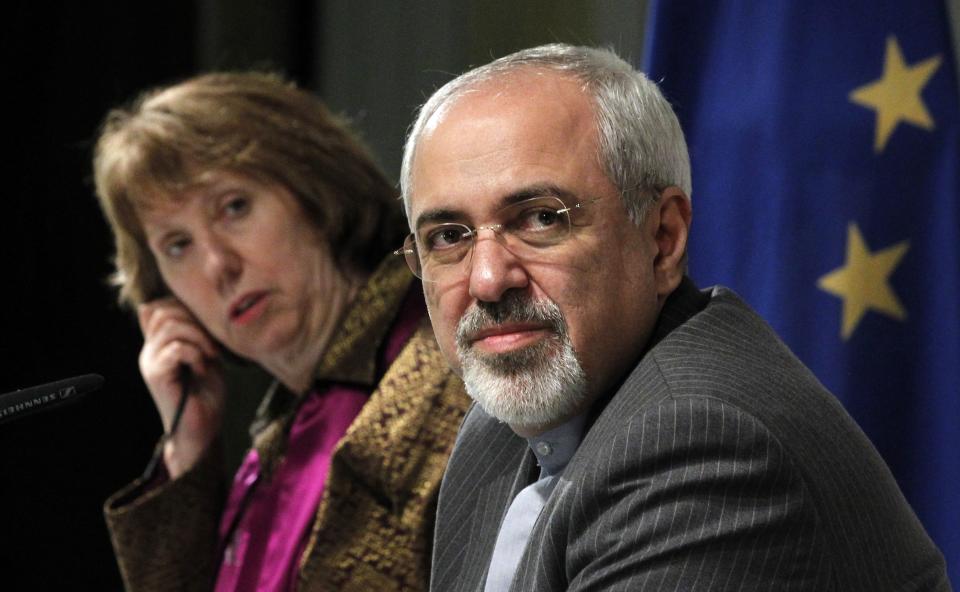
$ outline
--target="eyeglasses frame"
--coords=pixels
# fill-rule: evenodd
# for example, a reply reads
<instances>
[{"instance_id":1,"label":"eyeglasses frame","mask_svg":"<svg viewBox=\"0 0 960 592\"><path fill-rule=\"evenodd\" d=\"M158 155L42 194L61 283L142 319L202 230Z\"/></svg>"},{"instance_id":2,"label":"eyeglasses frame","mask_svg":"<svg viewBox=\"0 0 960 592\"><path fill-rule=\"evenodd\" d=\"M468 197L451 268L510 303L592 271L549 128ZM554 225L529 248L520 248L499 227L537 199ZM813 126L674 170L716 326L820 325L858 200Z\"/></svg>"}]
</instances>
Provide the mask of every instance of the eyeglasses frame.
<instances>
[{"instance_id":1,"label":"eyeglasses frame","mask_svg":"<svg viewBox=\"0 0 960 592\"><path fill-rule=\"evenodd\" d=\"M576 210L580 210L605 198L597 197L584 200L568 207L559 196L540 196L532 197L513 204L509 204L495 213L535 200L550 197L557 200L563 207L555 212L559 214L568 214L568 228L571 233L574 225L570 213ZM409 254L416 256L419 270L423 270L423 263L419 257L419 252L416 248L416 233L409 233L404 241L404 246L392 251L393 255L403 256L408 267L413 274L424 282L436 283L436 280L426 280L410 264ZM488 229L499 235L503 235L502 231L503 225L502 223L472 227L466 224L452 223L466 228L468 232L465 236L470 238L471 244L464 259L471 258L478 234L480 230ZM414 248L407 247L407 242L413 242Z\"/></svg>"}]
</instances>

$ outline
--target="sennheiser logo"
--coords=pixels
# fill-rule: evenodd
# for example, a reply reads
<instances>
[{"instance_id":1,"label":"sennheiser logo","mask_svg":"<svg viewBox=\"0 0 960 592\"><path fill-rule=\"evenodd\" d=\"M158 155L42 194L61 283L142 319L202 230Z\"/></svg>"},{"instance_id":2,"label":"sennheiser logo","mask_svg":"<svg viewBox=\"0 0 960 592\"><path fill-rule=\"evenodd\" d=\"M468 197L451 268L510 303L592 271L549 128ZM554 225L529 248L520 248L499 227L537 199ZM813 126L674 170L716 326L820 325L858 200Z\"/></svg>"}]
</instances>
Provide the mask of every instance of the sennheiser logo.
<instances>
[{"instance_id":1,"label":"sennheiser logo","mask_svg":"<svg viewBox=\"0 0 960 592\"><path fill-rule=\"evenodd\" d=\"M60 400L64 400L76 394L76 387L70 386L52 393L38 396L28 400L19 402L4 408L0 408L0 418L14 415L40 407L48 403Z\"/></svg>"}]
</instances>

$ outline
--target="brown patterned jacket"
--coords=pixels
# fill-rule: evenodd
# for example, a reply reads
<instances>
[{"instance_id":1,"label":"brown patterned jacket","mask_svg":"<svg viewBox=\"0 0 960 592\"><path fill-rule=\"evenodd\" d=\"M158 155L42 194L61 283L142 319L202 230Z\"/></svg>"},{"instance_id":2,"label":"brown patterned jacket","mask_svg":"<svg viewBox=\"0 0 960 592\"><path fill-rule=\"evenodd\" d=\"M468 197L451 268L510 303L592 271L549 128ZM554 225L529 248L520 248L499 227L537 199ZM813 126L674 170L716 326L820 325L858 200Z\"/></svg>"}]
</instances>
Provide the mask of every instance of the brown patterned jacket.
<instances>
[{"instance_id":1,"label":"brown patterned jacket","mask_svg":"<svg viewBox=\"0 0 960 592\"><path fill-rule=\"evenodd\" d=\"M440 481L468 400L461 382L449 369L433 337L426 316L374 389L370 398L335 449L325 488L300 567L297 591L427 591L436 500ZM210 590L218 568L217 529L226 490L216 453L210 455L178 479L150 488L139 479L106 501L105 514L126 588L131 591ZM413 280L402 261L388 260L378 269L358 295L317 369L317 379L355 382L374 386L376 354ZM258 412L254 441L267 476L282 456L286 435L296 409L285 390L274 386Z\"/></svg>"}]
</instances>

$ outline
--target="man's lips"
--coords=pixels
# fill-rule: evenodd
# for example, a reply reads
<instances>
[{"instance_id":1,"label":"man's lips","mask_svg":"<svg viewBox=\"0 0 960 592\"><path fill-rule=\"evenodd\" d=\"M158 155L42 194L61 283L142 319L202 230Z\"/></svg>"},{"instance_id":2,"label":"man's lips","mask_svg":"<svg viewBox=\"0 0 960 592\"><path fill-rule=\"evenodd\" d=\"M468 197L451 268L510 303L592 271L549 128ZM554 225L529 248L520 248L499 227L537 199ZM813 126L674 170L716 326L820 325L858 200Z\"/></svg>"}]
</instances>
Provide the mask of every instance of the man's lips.
<instances>
[{"instance_id":1,"label":"man's lips","mask_svg":"<svg viewBox=\"0 0 960 592\"><path fill-rule=\"evenodd\" d=\"M488 327L482 329L469 335L467 339L468 343L490 353L499 353L521 348L541 339L552 331L551 327L542 324L528 323L505 323L505 324Z\"/></svg>"},{"instance_id":2,"label":"man's lips","mask_svg":"<svg viewBox=\"0 0 960 592\"><path fill-rule=\"evenodd\" d=\"M230 307L229 314L231 321L237 323L244 324L251 321L261 313L266 303L267 291L254 291L245 294L236 299Z\"/></svg>"}]
</instances>

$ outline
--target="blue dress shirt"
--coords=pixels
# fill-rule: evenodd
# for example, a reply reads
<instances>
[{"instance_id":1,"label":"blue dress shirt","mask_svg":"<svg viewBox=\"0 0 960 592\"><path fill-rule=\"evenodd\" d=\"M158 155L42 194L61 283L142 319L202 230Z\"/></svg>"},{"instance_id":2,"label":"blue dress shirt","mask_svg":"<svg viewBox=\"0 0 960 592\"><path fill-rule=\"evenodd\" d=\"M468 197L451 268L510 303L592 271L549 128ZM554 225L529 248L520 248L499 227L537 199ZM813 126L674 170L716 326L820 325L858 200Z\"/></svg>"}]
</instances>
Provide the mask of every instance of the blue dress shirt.
<instances>
[{"instance_id":1,"label":"blue dress shirt","mask_svg":"<svg viewBox=\"0 0 960 592\"><path fill-rule=\"evenodd\" d=\"M506 512L497 537L484 588L484 592L504 592L508 590L513 579L524 551L529 542L532 530L544 505L557 484L564 469L579 446L582 439L586 418L585 414L573 418L565 423L542 434L526 439L541 468L539 479L521 490L514 499Z\"/></svg>"}]
</instances>

